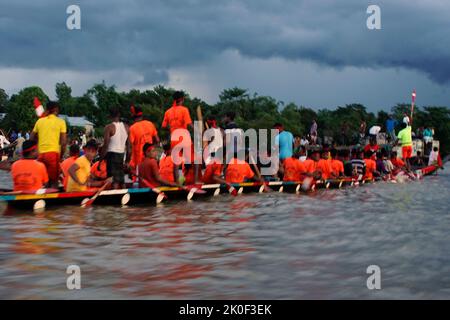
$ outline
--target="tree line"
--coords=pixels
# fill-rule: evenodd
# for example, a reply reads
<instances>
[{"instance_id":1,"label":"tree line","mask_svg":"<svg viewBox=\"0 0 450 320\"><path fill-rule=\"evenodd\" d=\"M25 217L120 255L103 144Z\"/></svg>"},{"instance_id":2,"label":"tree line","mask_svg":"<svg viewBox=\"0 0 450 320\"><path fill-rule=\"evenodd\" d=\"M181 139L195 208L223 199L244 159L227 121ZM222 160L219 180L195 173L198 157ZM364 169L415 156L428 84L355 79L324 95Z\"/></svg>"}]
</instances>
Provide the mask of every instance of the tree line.
<instances>
[{"instance_id":1,"label":"tree line","mask_svg":"<svg viewBox=\"0 0 450 320\"><path fill-rule=\"evenodd\" d=\"M365 120L368 129L373 125L378 125L385 129L385 124L389 114L382 109L376 113L368 112L365 106L361 104L350 104L343 106L338 106L334 109L322 108L317 111L310 108L292 103L287 104L272 97L259 95L242 88L231 88L223 90L217 103L209 104L197 97L192 97L186 92L185 106L189 108L192 116L196 115L196 107L201 105L204 117L215 116L219 122L226 112L232 111L236 113L236 123L243 129L253 128L255 129L272 128L273 124L278 122L283 124L286 130L290 131L295 135L302 136L308 134L313 118L317 121L319 129L319 137L330 137L337 141L342 141L343 137L350 143L356 142L360 123ZM164 113L172 104L172 94L176 90L159 85L150 90L141 91L134 89L127 92L118 92L114 86L109 86L104 83L95 84L82 95L77 97L72 95L72 89L64 82L56 83L55 92L61 108L60 113L70 116L84 116L95 125L96 135L102 135L104 126L108 123L108 111L111 106L120 107L124 121L133 122L129 107L133 104L141 106L145 117L160 126ZM37 96L44 105L49 99L46 93L40 88L36 86L31 86L23 89L9 97L4 90L0 89L0 111L7 114L0 124L2 128L7 130L26 131L31 130L36 120L33 105L33 98ZM415 108L414 115L413 129L424 126L434 127L435 131L435 139L440 141L443 155L450 153L450 109L446 106L424 106ZM410 104L402 103L392 106L391 113L400 123L404 112L410 113ZM167 138L167 132L162 132L162 138Z\"/></svg>"}]
</instances>

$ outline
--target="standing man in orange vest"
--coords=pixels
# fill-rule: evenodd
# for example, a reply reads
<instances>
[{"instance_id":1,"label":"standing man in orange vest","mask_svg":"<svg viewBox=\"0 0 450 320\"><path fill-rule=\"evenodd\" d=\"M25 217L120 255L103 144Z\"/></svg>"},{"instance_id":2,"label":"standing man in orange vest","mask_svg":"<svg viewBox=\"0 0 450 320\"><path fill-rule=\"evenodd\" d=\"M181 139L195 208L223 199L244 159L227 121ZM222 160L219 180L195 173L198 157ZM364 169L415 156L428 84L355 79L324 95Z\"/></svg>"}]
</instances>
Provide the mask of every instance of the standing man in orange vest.
<instances>
[{"instance_id":1,"label":"standing man in orange vest","mask_svg":"<svg viewBox=\"0 0 450 320\"><path fill-rule=\"evenodd\" d=\"M60 161L64 155L67 143L67 133L66 123L63 119L58 118L59 106L56 102L50 101L47 104L47 116L40 118L36 123L30 136L30 140L38 141L38 149L39 155L38 160L45 164L48 174L50 187L57 188L58 184L60 169Z\"/></svg>"},{"instance_id":2,"label":"standing man in orange vest","mask_svg":"<svg viewBox=\"0 0 450 320\"><path fill-rule=\"evenodd\" d=\"M142 108L133 106L131 108L131 113L135 120L134 124L129 127L130 134L129 138L132 148L132 152L130 164L131 169L135 171L137 167L141 164L145 157L143 153L143 148L146 143L151 145L160 143L160 139L158 133L154 124L151 121L145 120L144 121Z\"/></svg>"}]
</instances>

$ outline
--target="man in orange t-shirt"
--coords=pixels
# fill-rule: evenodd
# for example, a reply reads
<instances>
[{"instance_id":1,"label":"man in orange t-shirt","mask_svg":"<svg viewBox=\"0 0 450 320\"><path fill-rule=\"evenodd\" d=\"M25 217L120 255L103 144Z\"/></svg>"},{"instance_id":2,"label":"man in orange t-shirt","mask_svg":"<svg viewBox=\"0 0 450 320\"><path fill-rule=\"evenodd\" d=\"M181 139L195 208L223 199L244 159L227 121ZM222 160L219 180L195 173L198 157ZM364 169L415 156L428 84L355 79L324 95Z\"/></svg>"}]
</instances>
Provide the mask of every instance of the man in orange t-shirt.
<instances>
[{"instance_id":1,"label":"man in orange t-shirt","mask_svg":"<svg viewBox=\"0 0 450 320\"><path fill-rule=\"evenodd\" d=\"M373 179L375 174L376 176L377 174L377 167L376 162L373 158L374 154L370 151L366 151L368 152L365 152L365 158L364 160L366 164L366 173L364 177L366 179Z\"/></svg>"},{"instance_id":2,"label":"man in orange t-shirt","mask_svg":"<svg viewBox=\"0 0 450 320\"><path fill-rule=\"evenodd\" d=\"M172 138L173 132L177 129L183 129L187 131L188 128L189 127L193 129L192 121L187 107L183 106L184 100L184 92L176 91L173 96L174 101L172 107L165 112L164 117L162 124L162 128L166 128L169 127L171 136L171 146L172 148L176 145L181 142L185 143L187 145L191 143L190 140L190 134L186 131L186 140L189 140L189 141L183 141L185 138L177 140Z\"/></svg>"},{"instance_id":3,"label":"man in orange t-shirt","mask_svg":"<svg viewBox=\"0 0 450 320\"><path fill-rule=\"evenodd\" d=\"M150 121L143 119L143 113L142 108L133 106L131 108L131 113L134 118L135 122L129 129L129 138L132 148L132 152L130 164L130 168L134 169L144 160L143 147L145 143L154 144L159 144L160 140L155 125Z\"/></svg>"},{"instance_id":4,"label":"man in orange t-shirt","mask_svg":"<svg viewBox=\"0 0 450 320\"><path fill-rule=\"evenodd\" d=\"M304 163L303 163L297 158L299 154L294 154L293 156L285 159L283 164L284 170L283 181L300 181L302 177L306 172L306 169Z\"/></svg>"},{"instance_id":5,"label":"man in orange t-shirt","mask_svg":"<svg viewBox=\"0 0 450 320\"><path fill-rule=\"evenodd\" d=\"M331 162L329 158L329 151L325 148L321 153L322 158L318 161L316 169L317 170L321 173L321 177L323 180L327 180L335 177L331 167Z\"/></svg>"},{"instance_id":6,"label":"man in orange t-shirt","mask_svg":"<svg viewBox=\"0 0 450 320\"><path fill-rule=\"evenodd\" d=\"M178 182L179 178L178 173L178 169L176 165L175 165L171 155L171 151L170 144L166 144L163 146L164 152L164 157L161 158L159 162L159 172L162 178L173 183Z\"/></svg>"},{"instance_id":7,"label":"man in orange t-shirt","mask_svg":"<svg viewBox=\"0 0 450 320\"><path fill-rule=\"evenodd\" d=\"M406 167L405 162L399 158L398 159L398 155L396 151L392 151L391 154L391 159L390 159L392 164L397 168L395 169L402 169Z\"/></svg>"},{"instance_id":8,"label":"man in orange t-shirt","mask_svg":"<svg viewBox=\"0 0 450 320\"><path fill-rule=\"evenodd\" d=\"M336 177L340 177L344 176L344 166L342 161L338 159L337 158L337 151L336 149L332 149L330 152L331 160L331 168L333 173Z\"/></svg>"},{"instance_id":9,"label":"man in orange t-shirt","mask_svg":"<svg viewBox=\"0 0 450 320\"><path fill-rule=\"evenodd\" d=\"M64 188L66 190L69 177L69 168L74 164L76 160L80 155L80 149L78 145L76 144L72 144L69 149L69 154L70 154L69 158L65 159L60 165L63 179L63 184Z\"/></svg>"},{"instance_id":10,"label":"man in orange t-shirt","mask_svg":"<svg viewBox=\"0 0 450 320\"><path fill-rule=\"evenodd\" d=\"M33 192L43 188L47 184L49 180L46 168L44 164L37 161L38 153L36 142L30 140L23 142L22 151L23 158L13 163L11 167L11 174L14 186L14 191L29 191Z\"/></svg>"},{"instance_id":11,"label":"man in orange t-shirt","mask_svg":"<svg viewBox=\"0 0 450 320\"><path fill-rule=\"evenodd\" d=\"M303 162L304 165L306 170L306 175L312 177L316 179L320 179L321 173L318 169L318 164L320 160L320 151L318 150L312 150L310 154L310 157Z\"/></svg>"},{"instance_id":12,"label":"man in orange t-shirt","mask_svg":"<svg viewBox=\"0 0 450 320\"><path fill-rule=\"evenodd\" d=\"M202 178L202 182L206 184L215 184L217 183L224 184L227 182L222 178L223 164L223 150L224 149L220 148L211 156L213 157L209 163L206 167L205 171Z\"/></svg>"}]
</instances>

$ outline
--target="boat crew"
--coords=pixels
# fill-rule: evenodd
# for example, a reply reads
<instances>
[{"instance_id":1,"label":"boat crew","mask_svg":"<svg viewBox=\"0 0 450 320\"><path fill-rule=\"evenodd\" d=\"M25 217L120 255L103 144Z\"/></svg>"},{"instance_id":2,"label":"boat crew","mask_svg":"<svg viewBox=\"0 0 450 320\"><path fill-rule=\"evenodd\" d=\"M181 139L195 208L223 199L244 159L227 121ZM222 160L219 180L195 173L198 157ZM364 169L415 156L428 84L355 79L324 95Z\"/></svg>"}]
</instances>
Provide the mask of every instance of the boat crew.
<instances>
[{"instance_id":1,"label":"boat crew","mask_svg":"<svg viewBox=\"0 0 450 320\"><path fill-rule=\"evenodd\" d=\"M219 149L223 149L224 145L223 144L223 134L221 129L217 126L217 122L215 117L211 116L207 119L206 123L208 127L203 138L203 143L207 156L205 160L205 165L208 165L214 158L213 154L216 154ZM209 142L207 137L213 137L213 140Z\"/></svg>"},{"instance_id":2,"label":"boat crew","mask_svg":"<svg viewBox=\"0 0 450 320\"><path fill-rule=\"evenodd\" d=\"M334 173L331 166L331 162L329 158L329 152L326 148L322 150L321 154L321 158L317 163L316 170L320 172L321 176L322 179L327 180L335 177Z\"/></svg>"},{"instance_id":3,"label":"boat crew","mask_svg":"<svg viewBox=\"0 0 450 320\"><path fill-rule=\"evenodd\" d=\"M63 119L59 118L58 119L59 107L58 103L51 101L47 102L47 115L37 120L31 134L30 139L38 142L38 151L39 153L38 160L46 166L49 178L49 183L51 187L56 188L58 187L59 181L60 161L63 157L66 149L67 139L67 133L66 123Z\"/></svg>"},{"instance_id":4,"label":"boat crew","mask_svg":"<svg viewBox=\"0 0 450 320\"><path fill-rule=\"evenodd\" d=\"M390 160L393 166L394 166L394 170L392 171L397 171L401 169L405 169L406 168L406 164L405 163L402 159L398 158L398 155L396 151L392 151Z\"/></svg>"},{"instance_id":5,"label":"boat crew","mask_svg":"<svg viewBox=\"0 0 450 320\"><path fill-rule=\"evenodd\" d=\"M89 189L98 187L102 186L106 183L102 181L96 181L91 178L91 164L93 160L97 154L98 148L97 142L93 139L90 139L83 148L84 155L76 159L68 171L69 177L67 184L66 192L85 191Z\"/></svg>"},{"instance_id":6,"label":"boat crew","mask_svg":"<svg viewBox=\"0 0 450 320\"><path fill-rule=\"evenodd\" d=\"M212 155L211 161L206 166L206 168L203 175L202 182L205 184L218 184L216 183L224 184L226 183L225 179L222 178L223 167L223 148L221 148L216 150Z\"/></svg>"},{"instance_id":7,"label":"boat crew","mask_svg":"<svg viewBox=\"0 0 450 320\"><path fill-rule=\"evenodd\" d=\"M402 128L403 128L398 134L399 143L401 144L402 148L402 157L408 170L410 169L410 165L409 160L412 156L412 137L411 126L405 123L402 123Z\"/></svg>"},{"instance_id":8,"label":"boat crew","mask_svg":"<svg viewBox=\"0 0 450 320\"><path fill-rule=\"evenodd\" d=\"M62 162L60 166L61 168L64 189L66 190L69 177L69 168L74 164L76 160L80 155L80 149L78 145L76 144L72 144L69 149L69 157Z\"/></svg>"},{"instance_id":9,"label":"boat crew","mask_svg":"<svg viewBox=\"0 0 450 320\"><path fill-rule=\"evenodd\" d=\"M120 112L118 108L111 108L110 115L112 122L105 127L103 146L101 152L101 159L106 159L108 176L113 178L112 188L117 189L124 188L125 176L124 167L128 165L131 154L131 146L129 142L129 129L127 125L120 120Z\"/></svg>"},{"instance_id":10,"label":"boat crew","mask_svg":"<svg viewBox=\"0 0 450 320\"><path fill-rule=\"evenodd\" d=\"M342 177L344 174L344 166L342 161L336 158L338 153L336 149L332 149L330 150L331 164L331 168L333 173L335 177Z\"/></svg>"},{"instance_id":11,"label":"boat crew","mask_svg":"<svg viewBox=\"0 0 450 320\"><path fill-rule=\"evenodd\" d=\"M98 160L92 165L91 170L91 178L95 181L105 181L107 178L108 177L107 172L107 165L105 160Z\"/></svg>"},{"instance_id":12,"label":"boat crew","mask_svg":"<svg viewBox=\"0 0 450 320\"><path fill-rule=\"evenodd\" d=\"M352 176L360 176L360 175L364 176L366 172L366 164L364 160L363 161L364 153L362 150L356 150L354 157L351 161L352 167Z\"/></svg>"},{"instance_id":13,"label":"boat crew","mask_svg":"<svg viewBox=\"0 0 450 320\"><path fill-rule=\"evenodd\" d=\"M283 163L283 181L301 181L303 176L306 174L306 169L304 163L299 160L299 154L294 154L290 157L285 159Z\"/></svg>"},{"instance_id":14,"label":"boat crew","mask_svg":"<svg viewBox=\"0 0 450 320\"><path fill-rule=\"evenodd\" d=\"M380 176L380 173L377 171L376 154L370 151L366 151L368 152L365 152L365 156L364 161L366 165L366 172L364 178L367 179L373 179L375 175L376 176Z\"/></svg>"},{"instance_id":15,"label":"boat crew","mask_svg":"<svg viewBox=\"0 0 450 320\"><path fill-rule=\"evenodd\" d=\"M263 182L265 181L258 174L253 171L248 162L249 152L244 152L246 153L245 160L238 157L239 152L235 151L231 160L227 164L225 170L224 168L225 174L225 179L227 183L242 183L247 180L251 180Z\"/></svg>"},{"instance_id":16,"label":"boat crew","mask_svg":"<svg viewBox=\"0 0 450 320\"><path fill-rule=\"evenodd\" d=\"M377 140L375 136L375 138L371 137L369 143L364 147L364 151L365 153L370 151L371 152L377 152L379 149L379 145L377 144Z\"/></svg>"},{"instance_id":17,"label":"boat crew","mask_svg":"<svg viewBox=\"0 0 450 320\"><path fill-rule=\"evenodd\" d=\"M44 187L49 181L47 170L44 164L36 160L38 155L37 145L35 141L28 140L23 143L22 150L22 159L18 160L11 165L11 174L15 191L36 191Z\"/></svg>"},{"instance_id":18,"label":"boat crew","mask_svg":"<svg viewBox=\"0 0 450 320\"><path fill-rule=\"evenodd\" d=\"M130 134L129 140L132 147L132 152L130 164L131 169L135 171L136 167L144 160L143 147L146 143L153 144L159 144L160 141L157 130L154 124L151 121L145 120L144 121L142 108L138 106L131 106L131 113L135 121L133 125L131 125L129 130Z\"/></svg>"},{"instance_id":19,"label":"boat crew","mask_svg":"<svg viewBox=\"0 0 450 320\"><path fill-rule=\"evenodd\" d=\"M153 188L161 186L161 185L168 186L178 187L178 184L167 180L163 178L160 174L157 158L158 154L154 144L146 143L143 147L143 154L146 156L139 166L138 169L139 184L141 188Z\"/></svg>"},{"instance_id":20,"label":"boat crew","mask_svg":"<svg viewBox=\"0 0 450 320\"><path fill-rule=\"evenodd\" d=\"M162 178L172 183L179 182L179 174L177 166L174 163L173 159L171 155L171 147L169 143L167 143L163 145L164 152L159 162L159 172Z\"/></svg>"},{"instance_id":21,"label":"boat crew","mask_svg":"<svg viewBox=\"0 0 450 320\"><path fill-rule=\"evenodd\" d=\"M315 149L310 153L310 157L303 162L304 165L306 170L306 175L310 177L312 177L317 180L321 178L321 173L318 169L317 167L320 160L320 150Z\"/></svg>"},{"instance_id":22,"label":"boat crew","mask_svg":"<svg viewBox=\"0 0 450 320\"><path fill-rule=\"evenodd\" d=\"M293 153L294 137L292 133L288 131L286 131L281 123L277 123L272 127L275 129L279 131L279 133L276 137L275 139L275 143L279 148L279 159L281 163L282 164L285 159L290 158L292 157Z\"/></svg>"},{"instance_id":23,"label":"boat crew","mask_svg":"<svg viewBox=\"0 0 450 320\"><path fill-rule=\"evenodd\" d=\"M165 112L162 124L162 128L169 128L171 136L171 148L180 143L187 145L191 144L190 134L187 132L187 135L178 140L172 139L172 135L175 130L179 129L183 129L187 131L188 128L194 129L192 123L191 117L188 108L183 106L184 100L184 93L180 91L176 91L173 95L173 105Z\"/></svg>"}]
</instances>

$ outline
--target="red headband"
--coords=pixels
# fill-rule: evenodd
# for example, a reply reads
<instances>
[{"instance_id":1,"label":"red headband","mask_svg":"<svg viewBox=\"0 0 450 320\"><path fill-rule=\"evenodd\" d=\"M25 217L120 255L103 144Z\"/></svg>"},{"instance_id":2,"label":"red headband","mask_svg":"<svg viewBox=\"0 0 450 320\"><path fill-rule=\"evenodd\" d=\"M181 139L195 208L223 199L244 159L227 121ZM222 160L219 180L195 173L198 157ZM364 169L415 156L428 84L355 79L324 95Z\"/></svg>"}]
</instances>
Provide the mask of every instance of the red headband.
<instances>
[{"instance_id":1,"label":"red headband","mask_svg":"<svg viewBox=\"0 0 450 320\"><path fill-rule=\"evenodd\" d=\"M217 127L217 123L216 120L207 120L207 123L210 127L215 128Z\"/></svg>"},{"instance_id":2,"label":"red headband","mask_svg":"<svg viewBox=\"0 0 450 320\"><path fill-rule=\"evenodd\" d=\"M37 149L37 145L34 145L28 148L29 149L24 149L22 150L22 154L30 152L36 149Z\"/></svg>"},{"instance_id":3,"label":"red headband","mask_svg":"<svg viewBox=\"0 0 450 320\"><path fill-rule=\"evenodd\" d=\"M134 117L141 116L142 116L143 112L142 114L142 111L137 112L135 106L133 105L131 105L130 109L131 113Z\"/></svg>"}]
</instances>

